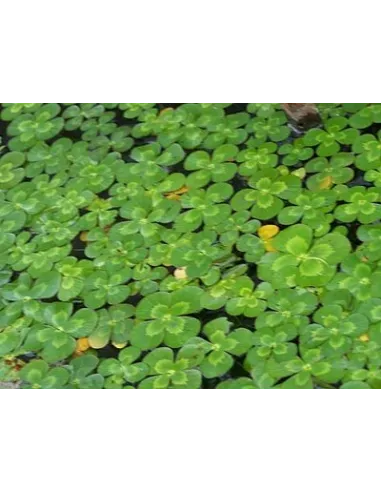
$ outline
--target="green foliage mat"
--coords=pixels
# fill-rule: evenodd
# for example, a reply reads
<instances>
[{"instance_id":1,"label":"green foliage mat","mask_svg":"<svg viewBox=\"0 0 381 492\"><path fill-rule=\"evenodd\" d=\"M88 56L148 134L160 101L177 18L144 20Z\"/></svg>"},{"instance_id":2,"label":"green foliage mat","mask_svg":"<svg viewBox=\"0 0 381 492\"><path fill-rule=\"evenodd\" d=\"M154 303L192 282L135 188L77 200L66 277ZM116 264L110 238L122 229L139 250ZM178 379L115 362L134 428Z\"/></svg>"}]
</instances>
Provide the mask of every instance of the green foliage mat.
<instances>
[{"instance_id":1,"label":"green foliage mat","mask_svg":"<svg viewBox=\"0 0 381 492\"><path fill-rule=\"evenodd\" d=\"M198 103L194 104L122 103L2 103L0 113L0 382L15 382L23 388L133 389L196 388L247 389L270 388L381 388L381 104L318 104L324 124L301 135L291 128L279 104Z\"/></svg>"}]
</instances>

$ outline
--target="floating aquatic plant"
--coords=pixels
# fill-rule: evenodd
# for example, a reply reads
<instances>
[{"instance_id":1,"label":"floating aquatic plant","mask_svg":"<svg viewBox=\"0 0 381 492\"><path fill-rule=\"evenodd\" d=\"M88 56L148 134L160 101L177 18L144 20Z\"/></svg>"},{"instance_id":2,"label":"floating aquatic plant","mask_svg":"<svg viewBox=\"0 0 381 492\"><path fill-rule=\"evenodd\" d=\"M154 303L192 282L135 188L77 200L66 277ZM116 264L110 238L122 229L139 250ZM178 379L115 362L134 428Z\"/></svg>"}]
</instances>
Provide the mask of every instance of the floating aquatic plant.
<instances>
[{"instance_id":1,"label":"floating aquatic plant","mask_svg":"<svg viewBox=\"0 0 381 492\"><path fill-rule=\"evenodd\" d=\"M0 381L15 381L21 388L126 389L195 389L328 388L359 389L381 388L381 206L380 141L381 103L321 103L313 107L317 128L295 128L295 110L311 103L287 103L286 114L279 103L234 103L2 103L0 109L1 136L0 163Z\"/></svg>"}]
</instances>

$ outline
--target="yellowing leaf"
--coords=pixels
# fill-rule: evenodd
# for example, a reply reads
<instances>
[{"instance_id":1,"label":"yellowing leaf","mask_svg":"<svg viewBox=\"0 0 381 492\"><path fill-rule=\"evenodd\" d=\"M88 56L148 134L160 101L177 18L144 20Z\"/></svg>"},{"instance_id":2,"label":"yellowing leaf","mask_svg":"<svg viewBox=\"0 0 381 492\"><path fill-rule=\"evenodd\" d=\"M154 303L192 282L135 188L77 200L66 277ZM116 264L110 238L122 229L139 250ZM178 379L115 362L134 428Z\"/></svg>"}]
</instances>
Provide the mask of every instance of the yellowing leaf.
<instances>
[{"instance_id":1,"label":"yellowing leaf","mask_svg":"<svg viewBox=\"0 0 381 492\"><path fill-rule=\"evenodd\" d=\"M189 191L189 188L185 186L184 186L178 190L171 192L165 194L166 198L170 200L180 200L181 196Z\"/></svg>"},{"instance_id":2,"label":"yellowing leaf","mask_svg":"<svg viewBox=\"0 0 381 492\"><path fill-rule=\"evenodd\" d=\"M115 348L120 349L122 349L126 347L127 345L127 343L117 343L113 342L112 344Z\"/></svg>"},{"instance_id":3,"label":"yellowing leaf","mask_svg":"<svg viewBox=\"0 0 381 492\"><path fill-rule=\"evenodd\" d=\"M307 173L305 169L306 168L301 168L292 172L291 174L300 178L300 179L304 179L305 178Z\"/></svg>"},{"instance_id":4,"label":"yellowing leaf","mask_svg":"<svg viewBox=\"0 0 381 492\"><path fill-rule=\"evenodd\" d=\"M99 336L95 334L96 335L91 335L89 338L89 343L91 348L97 349L101 349L107 346L109 339L107 335L107 337L103 336Z\"/></svg>"},{"instance_id":5,"label":"yellowing leaf","mask_svg":"<svg viewBox=\"0 0 381 492\"><path fill-rule=\"evenodd\" d=\"M324 190L329 189L332 187L333 183L333 179L331 176L327 176L320 182L319 187L320 190Z\"/></svg>"},{"instance_id":6,"label":"yellowing leaf","mask_svg":"<svg viewBox=\"0 0 381 492\"><path fill-rule=\"evenodd\" d=\"M273 238L278 234L280 230L278 226L274 225L265 225L259 229L258 234L261 239L265 241L269 241L268 240Z\"/></svg>"},{"instance_id":7,"label":"yellowing leaf","mask_svg":"<svg viewBox=\"0 0 381 492\"><path fill-rule=\"evenodd\" d=\"M84 231L86 232L81 232L80 236L80 240L83 242L87 242L88 241L87 236L88 238L88 232Z\"/></svg>"},{"instance_id":8,"label":"yellowing leaf","mask_svg":"<svg viewBox=\"0 0 381 492\"><path fill-rule=\"evenodd\" d=\"M174 273L175 278L178 279L185 279L189 278L187 276L186 268L177 268Z\"/></svg>"},{"instance_id":9,"label":"yellowing leaf","mask_svg":"<svg viewBox=\"0 0 381 492\"><path fill-rule=\"evenodd\" d=\"M167 108L164 108L164 109L160 111L159 115L161 115L169 111L171 111L174 109L170 107Z\"/></svg>"},{"instance_id":10,"label":"yellowing leaf","mask_svg":"<svg viewBox=\"0 0 381 492\"><path fill-rule=\"evenodd\" d=\"M368 334L364 334L360 336L359 339L360 341L365 342L369 342L370 338Z\"/></svg>"},{"instance_id":11,"label":"yellowing leaf","mask_svg":"<svg viewBox=\"0 0 381 492\"><path fill-rule=\"evenodd\" d=\"M285 176L289 175L290 173L289 169L285 166L279 166L277 169L280 174L280 175Z\"/></svg>"}]
</instances>

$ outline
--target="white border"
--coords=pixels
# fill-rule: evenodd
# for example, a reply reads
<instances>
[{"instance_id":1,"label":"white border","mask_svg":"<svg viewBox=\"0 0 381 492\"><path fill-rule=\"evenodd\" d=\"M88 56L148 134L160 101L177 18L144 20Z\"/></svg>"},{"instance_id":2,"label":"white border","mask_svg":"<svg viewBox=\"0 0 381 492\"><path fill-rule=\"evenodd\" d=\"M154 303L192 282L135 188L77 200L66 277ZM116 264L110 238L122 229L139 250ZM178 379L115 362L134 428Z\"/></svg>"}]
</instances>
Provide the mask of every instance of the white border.
<instances>
[{"instance_id":1,"label":"white border","mask_svg":"<svg viewBox=\"0 0 381 492\"><path fill-rule=\"evenodd\" d=\"M41 392L3 390L0 394L2 432L0 484L3 490L28 490L42 492L79 490L100 491L110 490L188 492L247 490L266 492L281 491L304 492L378 490L377 444L379 435L377 393L365 392L361 393L338 391L258 391L252 390L228 391L133 391L115 390L106 394L73 390Z\"/></svg>"},{"instance_id":2,"label":"white border","mask_svg":"<svg viewBox=\"0 0 381 492\"><path fill-rule=\"evenodd\" d=\"M138 2L114 0L64 0L15 0L2 3L0 95L5 102L12 100L46 101L69 100L112 100L221 101L241 99L247 101L311 100L319 102L337 100L350 101L377 100L379 94L378 41L379 19L375 2L369 0L340 2L336 0L313 2L298 0L233 0L195 0L191 2L174 0L142 0Z\"/></svg>"}]
</instances>

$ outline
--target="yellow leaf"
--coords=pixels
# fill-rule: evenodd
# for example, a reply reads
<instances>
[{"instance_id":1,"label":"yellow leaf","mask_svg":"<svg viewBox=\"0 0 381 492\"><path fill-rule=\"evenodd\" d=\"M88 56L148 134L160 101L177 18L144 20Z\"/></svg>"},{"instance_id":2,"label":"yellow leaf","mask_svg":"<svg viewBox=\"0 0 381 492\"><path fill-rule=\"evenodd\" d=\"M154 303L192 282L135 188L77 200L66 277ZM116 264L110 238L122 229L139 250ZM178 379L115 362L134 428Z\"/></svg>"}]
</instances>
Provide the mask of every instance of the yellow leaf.
<instances>
[{"instance_id":1,"label":"yellow leaf","mask_svg":"<svg viewBox=\"0 0 381 492\"><path fill-rule=\"evenodd\" d=\"M261 239L265 241L269 241L268 240L273 238L278 234L280 230L278 226L274 225L265 225L259 229L258 234Z\"/></svg>"},{"instance_id":2,"label":"yellow leaf","mask_svg":"<svg viewBox=\"0 0 381 492\"><path fill-rule=\"evenodd\" d=\"M333 179L331 176L327 176L320 182L319 187L320 190L324 190L329 189L332 187L333 183Z\"/></svg>"},{"instance_id":3,"label":"yellow leaf","mask_svg":"<svg viewBox=\"0 0 381 492\"><path fill-rule=\"evenodd\" d=\"M112 344L115 348L120 349L122 349L126 347L127 345L127 343L117 343L113 342Z\"/></svg>"},{"instance_id":4,"label":"yellow leaf","mask_svg":"<svg viewBox=\"0 0 381 492\"><path fill-rule=\"evenodd\" d=\"M268 252L277 252L277 251L273 245L272 244L271 240L266 240L268 241L264 241L265 246L265 250Z\"/></svg>"},{"instance_id":5,"label":"yellow leaf","mask_svg":"<svg viewBox=\"0 0 381 492\"><path fill-rule=\"evenodd\" d=\"M369 342L370 338L368 334L364 334L360 336L359 339L360 341L365 342Z\"/></svg>"},{"instance_id":6,"label":"yellow leaf","mask_svg":"<svg viewBox=\"0 0 381 492\"><path fill-rule=\"evenodd\" d=\"M81 338L77 340L76 344L76 348L75 352L78 354L82 353L86 351L90 348L90 346L88 338Z\"/></svg>"},{"instance_id":7,"label":"yellow leaf","mask_svg":"<svg viewBox=\"0 0 381 492\"><path fill-rule=\"evenodd\" d=\"M166 197L168 200L179 201L181 197L179 196L181 195L177 195L174 193L169 193L171 194L166 195Z\"/></svg>"},{"instance_id":8,"label":"yellow leaf","mask_svg":"<svg viewBox=\"0 0 381 492\"><path fill-rule=\"evenodd\" d=\"M177 268L174 273L175 278L178 279L185 279L189 278L187 276L186 268Z\"/></svg>"},{"instance_id":9,"label":"yellow leaf","mask_svg":"<svg viewBox=\"0 0 381 492\"><path fill-rule=\"evenodd\" d=\"M185 186L183 186L178 190L171 192L165 194L166 198L170 200L180 200L181 196L189 191L189 188Z\"/></svg>"},{"instance_id":10,"label":"yellow leaf","mask_svg":"<svg viewBox=\"0 0 381 492\"><path fill-rule=\"evenodd\" d=\"M86 231L82 232L81 232L80 236L80 240L83 242L87 242L88 241L87 236L88 238L88 232Z\"/></svg>"}]
</instances>

